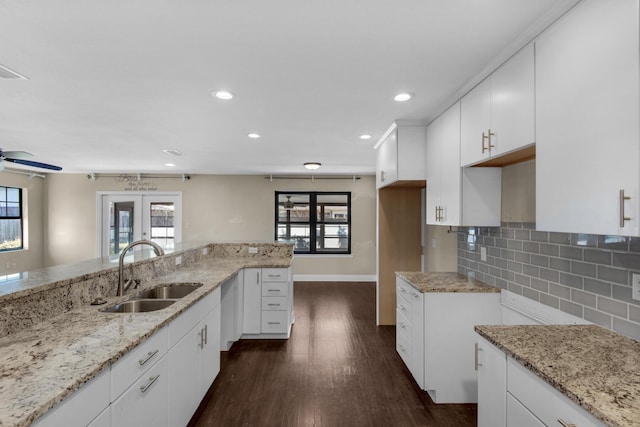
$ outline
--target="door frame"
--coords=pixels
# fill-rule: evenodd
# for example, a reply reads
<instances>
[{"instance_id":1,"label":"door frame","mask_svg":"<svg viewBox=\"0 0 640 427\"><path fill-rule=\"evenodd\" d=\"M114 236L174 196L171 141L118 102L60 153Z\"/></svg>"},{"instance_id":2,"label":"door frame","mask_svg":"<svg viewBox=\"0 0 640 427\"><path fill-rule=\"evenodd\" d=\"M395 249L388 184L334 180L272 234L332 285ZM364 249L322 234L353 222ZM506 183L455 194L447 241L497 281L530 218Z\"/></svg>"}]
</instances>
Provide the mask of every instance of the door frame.
<instances>
[{"instance_id":1,"label":"door frame","mask_svg":"<svg viewBox=\"0 0 640 427\"><path fill-rule=\"evenodd\" d=\"M104 235L103 224L105 219L105 215L109 216L108 206L104 205L105 196L121 199L124 201L129 201L135 198L139 198L143 203L145 197L152 199L152 201L162 201L163 198L171 198L175 203L176 208L175 213L174 220L177 225L174 230L174 244L181 242L182 232L182 192L155 192L109 191L96 191L96 257L101 259L104 240ZM138 224L140 224L140 234L134 233L134 239L137 240L143 238L143 228L144 220L145 204L140 202L139 207L134 210L134 215L138 220Z\"/></svg>"}]
</instances>

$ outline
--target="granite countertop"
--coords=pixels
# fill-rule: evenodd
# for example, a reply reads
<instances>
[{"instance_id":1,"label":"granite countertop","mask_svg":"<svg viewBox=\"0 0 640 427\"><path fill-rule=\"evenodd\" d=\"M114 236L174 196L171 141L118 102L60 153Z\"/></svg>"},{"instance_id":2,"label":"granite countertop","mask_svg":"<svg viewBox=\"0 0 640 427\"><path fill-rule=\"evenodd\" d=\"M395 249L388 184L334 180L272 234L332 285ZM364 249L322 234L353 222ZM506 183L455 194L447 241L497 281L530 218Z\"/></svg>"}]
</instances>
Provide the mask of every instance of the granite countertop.
<instances>
[{"instance_id":1,"label":"granite countertop","mask_svg":"<svg viewBox=\"0 0 640 427\"><path fill-rule=\"evenodd\" d=\"M412 272L396 272L397 276L405 280L422 293L435 292L480 293L500 293L500 288L489 285L455 272L434 273Z\"/></svg>"},{"instance_id":2,"label":"granite countertop","mask_svg":"<svg viewBox=\"0 0 640 427\"><path fill-rule=\"evenodd\" d=\"M188 282L202 282L203 286L165 309L153 312L134 314L106 313L101 310L131 296L107 298L107 304L102 306L88 305L61 315L23 331L0 338L0 421L0 426L27 426L63 399L176 317L245 267L268 268L290 267L292 258L252 258L210 259L191 267L182 268L144 284L144 289L167 283Z\"/></svg>"},{"instance_id":3,"label":"granite countertop","mask_svg":"<svg viewBox=\"0 0 640 427\"><path fill-rule=\"evenodd\" d=\"M640 426L640 342L631 339L595 325L545 325L505 326L476 326L475 331L596 417L609 425L621 427Z\"/></svg>"}]
</instances>

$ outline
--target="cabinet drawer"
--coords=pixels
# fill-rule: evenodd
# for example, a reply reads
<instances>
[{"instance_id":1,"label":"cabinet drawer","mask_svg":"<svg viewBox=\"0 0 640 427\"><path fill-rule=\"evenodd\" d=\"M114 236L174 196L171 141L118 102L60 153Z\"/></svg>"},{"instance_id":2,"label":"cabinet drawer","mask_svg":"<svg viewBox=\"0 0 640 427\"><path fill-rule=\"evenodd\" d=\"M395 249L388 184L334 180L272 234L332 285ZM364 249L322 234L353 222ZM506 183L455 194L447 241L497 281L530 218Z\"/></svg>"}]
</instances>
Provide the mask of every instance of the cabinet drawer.
<instances>
[{"instance_id":1,"label":"cabinet drawer","mask_svg":"<svg viewBox=\"0 0 640 427\"><path fill-rule=\"evenodd\" d=\"M537 418L525 407L512 396L511 394L507 393L506 398L506 412L507 426L530 427L544 427L544 424Z\"/></svg>"},{"instance_id":2,"label":"cabinet drawer","mask_svg":"<svg viewBox=\"0 0 640 427\"><path fill-rule=\"evenodd\" d=\"M289 278L289 269L285 268L272 268L268 269L262 269L262 282L287 282Z\"/></svg>"},{"instance_id":3,"label":"cabinet drawer","mask_svg":"<svg viewBox=\"0 0 640 427\"><path fill-rule=\"evenodd\" d=\"M557 390L513 359L509 358L507 369L507 391L546 425L553 426L561 424L557 421L561 419L568 424L574 424L581 427L604 426L601 422Z\"/></svg>"},{"instance_id":4,"label":"cabinet drawer","mask_svg":"<svg viewBox=\"0 0 640 427\"><path fill-rule=\"evenodd\" d=\"M396 350L401 357L407 367L409 368L412 366L411 359L411 343L409 339L403 334L396 334Z\"/></svg>"},{"instance_id":5,"label":"cabinet drawer","mask_svg":"<svg viewBox=\"0 0 640 427\"><path fill-rule=\"evenodd\" d=\"M268 283L263 283L262 290L262 297L286 297L288 294L288 283L284 282L275 282L271 283L267 282Z\"/></svg>"},{"instance_id":6,"label":"cabinet drawer","mask_svg":"<svg viewBox=\"0 0 640 427\"><path fill-rule=\"evenodd\" d=\"M401 312L406 316L410 316L411 311L412 303L410 299L408 299L408 294L402 294L399 292L397 292L397 310Z\"/></svg>"},{"instance_id":7,"label":"cabinet drawer","mask_svg":"<svg viewBox=\"0 0 640 427\"><path fill-rule=\"evenodd\" d=\"M288 311L262 311L261 328L261 333L287 333L288 329Z\"/></svg>"},{"instance_id":8,"label":"cabinet drawer","mask_svg":"<svg viewBox=\"0 0 640 427\"><path fill-rule=\"evenodd\" d=\"M411 323L405 315L401 311L397 310L396 313L396 331L397 335L404 334L407 338L411 337Z\"/></svg>"},{"instance_id":9,"label":"cabinet drawer","mask_svg":"<svg viewBox=\"0 0 640 427\"><path fill-rule=\"evenodd\" d=\"M168 343L168 332L166 327L160 330L139 345L113 364L111 368L111 400L112 402L153 365L164 356L167 351Z\"/></svg>"},{"instance_id":10,"label":"cabinet drawer","mask_svg":"<svg viewBox=\"0 0 640 427\"><path fill-rule=\"evenodd\" d=\"M418 290L411 285L404 281L403 279L397 278L396 284L397 294L401 296L407 300L407 301L412 303L420 300L421 294Z\"/></svg>"},{"instance_id":11,"label":"cabinet drawer","mask_svg":"<svg viewBox=\"0 0 640 427\"><path fill-rule=\"evenodd\" d=\"M288 309L288 297L262 297L262 311L279 311Z\"/></svg>"}]
</instances>

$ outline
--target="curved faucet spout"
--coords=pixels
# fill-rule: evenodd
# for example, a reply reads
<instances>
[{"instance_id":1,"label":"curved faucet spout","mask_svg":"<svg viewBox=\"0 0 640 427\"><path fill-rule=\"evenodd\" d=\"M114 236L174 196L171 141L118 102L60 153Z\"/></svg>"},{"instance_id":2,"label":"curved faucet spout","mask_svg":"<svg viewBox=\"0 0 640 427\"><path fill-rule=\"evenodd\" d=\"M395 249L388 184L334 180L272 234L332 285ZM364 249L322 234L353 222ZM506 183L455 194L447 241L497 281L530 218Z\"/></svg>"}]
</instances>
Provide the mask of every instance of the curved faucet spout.
<instances>
[{"instance_id":1,"label":"curved faucet spout","mask_svg":"<svg viewBox=\"0 0 640 427\"><path fill-rule=\"evenodd\" d=\"M135 241L126 246L122 251L119 258L119 268L118 285L117 296L123 296L125 291L124 279L123 278L124 260L125 256L129 249L135 246L140 245L148 245L152 247L156 256L160 256L165 254L163 248L156 243L149 240L138 240L140 241Z\"/></svg>"}]
</instances>

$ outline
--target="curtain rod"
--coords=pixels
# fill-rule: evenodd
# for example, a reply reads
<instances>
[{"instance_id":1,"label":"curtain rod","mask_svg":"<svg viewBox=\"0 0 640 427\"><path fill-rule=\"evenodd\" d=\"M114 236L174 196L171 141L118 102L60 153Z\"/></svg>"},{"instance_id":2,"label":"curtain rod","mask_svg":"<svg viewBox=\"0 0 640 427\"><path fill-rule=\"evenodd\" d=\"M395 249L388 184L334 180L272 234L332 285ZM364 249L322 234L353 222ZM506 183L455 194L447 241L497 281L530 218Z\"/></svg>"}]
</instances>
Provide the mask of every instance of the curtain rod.
<instances>
[{"instance_id":1,"label":"curtain rod","mask_svg":"<svg viewBox=\"0 0 640 427\"><path fill-rule=\"evenodd\" d=\"M123 180L133 181L134 180L139 182L143 179L149 179L178 178L183 180L181 181L187 181L191 179L190 175L185 174L177 175L145 175L140 173L130 174L125 173L121 174L108 174L89 173L87 175L87 179L94 181L98 178L103 177L109 177L120 178Z\"/></svg>"},{"instance_id":2,"label":"curtain rod","mask_svg":"<svg viewBox=\"0 0 640 427\"><path fill-rule=\"evenodd\" d=\"M350 176L333 176L323 175L319 176L311 175L312 176L304 175L293 175L289 176L283 175L268 175L263 178L268 179L272 182L275 179L311 179L313 182L315 179L324 180L351 180L355 181L361 179L361 177L356 175Z\"/></svg>"}]
</instances>

